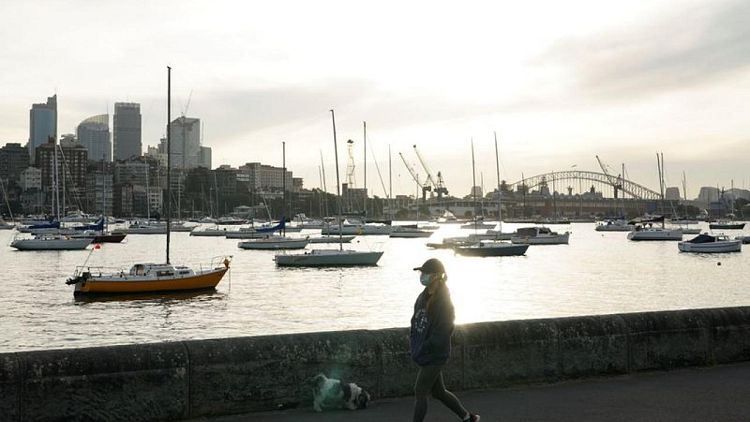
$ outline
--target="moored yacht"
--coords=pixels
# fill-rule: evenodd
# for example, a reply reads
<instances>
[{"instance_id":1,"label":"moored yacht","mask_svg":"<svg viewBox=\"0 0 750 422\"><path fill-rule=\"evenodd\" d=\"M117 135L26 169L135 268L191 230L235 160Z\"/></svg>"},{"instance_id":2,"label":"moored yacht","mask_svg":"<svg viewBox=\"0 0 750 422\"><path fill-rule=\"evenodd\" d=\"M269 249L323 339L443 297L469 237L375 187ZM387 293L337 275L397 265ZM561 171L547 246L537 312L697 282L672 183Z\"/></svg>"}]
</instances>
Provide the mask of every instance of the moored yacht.
<instances>
[{"instance_id":1,"label":"moored yacht","mask_svg":"<svg viewBox=\"0 0 750 422\"><path fill-rule=\"evenodd\" d=\"M634 225L629 223L625 220L621 219L614 219L612 220L606 220L597 224L595 228L596 231L605 232L627 232L632 231L635 227Z\"/></svg>"},{"instance_id":2,"label":"moored yacht","mask_svg":"<svg viewBox=\"0 0 750 422\"><path fill-rule=\"evenodd\" d=\"M16 249L24 251L29 250L80 250L85 249L94 240L90 238L73 238L68 236L55 234L43 234L30 238L17 238L12 241L10 246Z\"/></svg>"},{"instance_id":3,"label":"moored yacht","mask_svg":"<svg viewBox=\"0 0 750 422\"><path fill-rule=\"evenodd\" d=\"M727 235L719 235L713 236L705 233L699 235L692 239L687 241L682 241L678 243L678 247L681 252L710 253L741 252L742 240L731 240Z\"/></svg>"},{"instance_id":4,"label":"moored yacht","mask_svg":"<svg viewBox=\"0 0 750 422\"><path fill-rule=\"evenodd\" d=\"M543 245L564 244L568 244L569 240L570 232L566 232L561 234L553 231L546 227L535 227L522 228L518 229L515 236L511 237L511 242L515 244Z\"/></svg>"},{"instance_id":5,"label":"moored yacht","mask_svg":"<svg viewBox=\"0 0 750 422\"><path fill-rule=\"evenodd\" d=\"M267 236L262 238L245 240L238 243L238 247L243 249L266 250L302 249L306 247L309 242L308 238L293 238L282 236Z\"/></svg>"}]
</instances>

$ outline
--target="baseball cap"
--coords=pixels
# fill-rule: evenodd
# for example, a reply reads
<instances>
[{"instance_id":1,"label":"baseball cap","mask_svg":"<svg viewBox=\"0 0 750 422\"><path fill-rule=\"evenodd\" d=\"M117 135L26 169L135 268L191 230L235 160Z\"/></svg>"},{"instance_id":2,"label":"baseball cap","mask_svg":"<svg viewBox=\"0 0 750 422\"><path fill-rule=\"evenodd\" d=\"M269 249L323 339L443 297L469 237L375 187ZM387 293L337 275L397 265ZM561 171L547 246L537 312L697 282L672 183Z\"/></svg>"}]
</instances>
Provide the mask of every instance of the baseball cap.
<instances>
[{"instance_id":1,"label":"baseball cap","mask_svg":"<svg viewBox=\"0 0 750 422\"><path fill-rule=\"evenodd\" d=\"M445 269L441 261L435 258L430 258L423 263L422 266L413 268L414 272L418 270L424 273L433 274L441 273L445 273Z\"/></svg>"}]
</instances>

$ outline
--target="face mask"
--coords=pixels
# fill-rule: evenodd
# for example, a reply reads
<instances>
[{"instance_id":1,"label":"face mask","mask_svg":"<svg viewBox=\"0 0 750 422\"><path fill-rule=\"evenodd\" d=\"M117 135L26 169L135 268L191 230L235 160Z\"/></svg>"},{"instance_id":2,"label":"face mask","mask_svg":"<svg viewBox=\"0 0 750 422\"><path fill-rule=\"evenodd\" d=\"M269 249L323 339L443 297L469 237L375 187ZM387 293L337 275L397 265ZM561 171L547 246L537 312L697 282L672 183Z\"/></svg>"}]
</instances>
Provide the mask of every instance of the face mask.
<instances>
[{"instance_id":1,"label":"face mask","mask_svg":"<svg viewBox=\"0 0 750 422\"><path fill-rule=\"evenodd\" d=\"M424 273L426 274L421 274L420 279L420 283L424 286L428 286L431 284L432 278L431 274L428 274Z\"/></svg>"}]
</instances>

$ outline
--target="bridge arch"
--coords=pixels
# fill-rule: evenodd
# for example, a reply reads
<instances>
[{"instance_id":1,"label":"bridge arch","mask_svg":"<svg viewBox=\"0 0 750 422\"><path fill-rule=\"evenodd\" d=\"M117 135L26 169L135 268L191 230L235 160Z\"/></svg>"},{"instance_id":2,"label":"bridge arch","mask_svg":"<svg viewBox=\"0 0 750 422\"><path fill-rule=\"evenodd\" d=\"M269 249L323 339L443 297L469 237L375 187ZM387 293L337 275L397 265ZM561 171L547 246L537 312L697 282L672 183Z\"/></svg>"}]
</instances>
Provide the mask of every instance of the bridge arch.
<instances>
[{"instance_id":1,"label":"bridge arch","mask_svg":"<svg viewBox=\"0 0 750 422\"><path fill-rule=\"evenodd\" d=\"M609 176L603 173L588 171L574 170L551 172L528 177L507 186L511 189L516 190L525 184L527 190L531 190L544 185L550 186L550 191L553 184L574 181L578 182L581 181L593 182L602 185L606 185L612 188L613 192L619 191L630 197L635 199L652 200L657 200L661 199L661 194L642 185L620 177L614 176ZM559 185L555 187L558 192L562 191Z\"/></svg>"}]
</instances>

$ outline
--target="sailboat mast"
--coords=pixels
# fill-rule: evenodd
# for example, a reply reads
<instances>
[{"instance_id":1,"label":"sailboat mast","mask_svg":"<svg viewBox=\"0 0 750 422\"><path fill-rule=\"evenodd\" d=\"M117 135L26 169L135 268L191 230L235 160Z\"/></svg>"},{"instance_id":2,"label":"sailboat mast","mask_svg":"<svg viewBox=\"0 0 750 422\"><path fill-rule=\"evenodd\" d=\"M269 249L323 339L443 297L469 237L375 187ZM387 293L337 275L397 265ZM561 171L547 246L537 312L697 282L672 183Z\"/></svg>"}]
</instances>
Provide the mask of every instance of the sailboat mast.
<instances>
[{"instance_id":1,"label":"sailboat mast","mask_svg":"<svg viewBox=\"0 0 750 422\"><path fill-rule=\"evenodd\" d=\"M282 236L286 235L285 234L285 227L286 215L285 217L286 211L286 176L285 153L285 141L282 141L282 167L283 171L282 178L282 221L281 219L282 227Z\"/></svg>"},{"instance_id":2,"label":"sailboat mast","mask_svg":"<svg viewBox=\"0 0 750 422\"><path fill-rule=\"evenodd\" d=\"M472 191L474 213L474 228L476 233L477 227L477 218L476 213L477 213L476 190L476 184L475 163L474 148L473 141L473 137L471 140L471 146L472 168L472 181L473 179L471 191Z\"/></svg>"},{"instance_id":3,"label":"sailboat mast","mask_svg":"<svg viewBox=\"0 0 750 422\"><path fill-rule=\"evenodd\" d=\"M496 132L493 132L494 136L495 149L496 155L496 170L497 178L498 200L498 227L501 233L502 229L502 219L501 196L501 187L499 167L499 155L497 139Z\"/></svg>"},{"instance_id":4,"label":"sailboat mast","mask_svg":"<svg viewBox=\"0 0 750 422\"><path fill-rule=\"evenodd\" d=\"M320 156L322 176L322 185L324 196L323 194L324 200L324 208L325 216L329 218L329 211L327 193L327 186L325 170L325 166L324 166L322 150L320 152Z\"/></svg>"},{"instance_id":5,"label":"sailboat mast","mask_svg":"<svg viewBox=\"0 0 750 422\"><path fill-rule=\"evenodd\" d=\"M170 236L171 214L171 188L171 132L170 128L171 116L171 67L167 66L168 73L167 94L167 166L166 217L166 264L170 264Z\"/></svg>"},{"instance_id":6,"label":"sailboat mast","mask_svg":"<svg viewBox=\"0 0 750 422\"><path fill-rule=\"evenodd\" d=\"M388 148L389 154L389 211L391 215L391 220L393 217L393 205L392 184L392 167L391 152L391 148L390 143Z\"/></svg>"},{"instance_id":7,"label":"sailboat mast","mask_svg":"<svg viewBox=\"0 0 750 422\"><path fill-rule=\"evenodd\" d=\"M340 252L343 250L342 229L342 209L340 189L340 183L339 168L338 159L337 144L336 133L335 118L335 114L333 109L330 110L332 118L333 134L335 156L336 178L337 203L338 209L339 241Z\"/></svg>"},{"instance_id":8,"label":"sailboat mast","mask_svg":"<svg viewBox=\"0 0 750 422\"><path fill-rule=\"evenodd\" d=\"M364 171L363 181L364 195L363 205L365 218L366 223L367 209L367 177L366 179L367 173L367 140L367 130L366 121L363 121L363 131L364 153L364 163L363 167Z\"/></svg>"}]
</instances>

